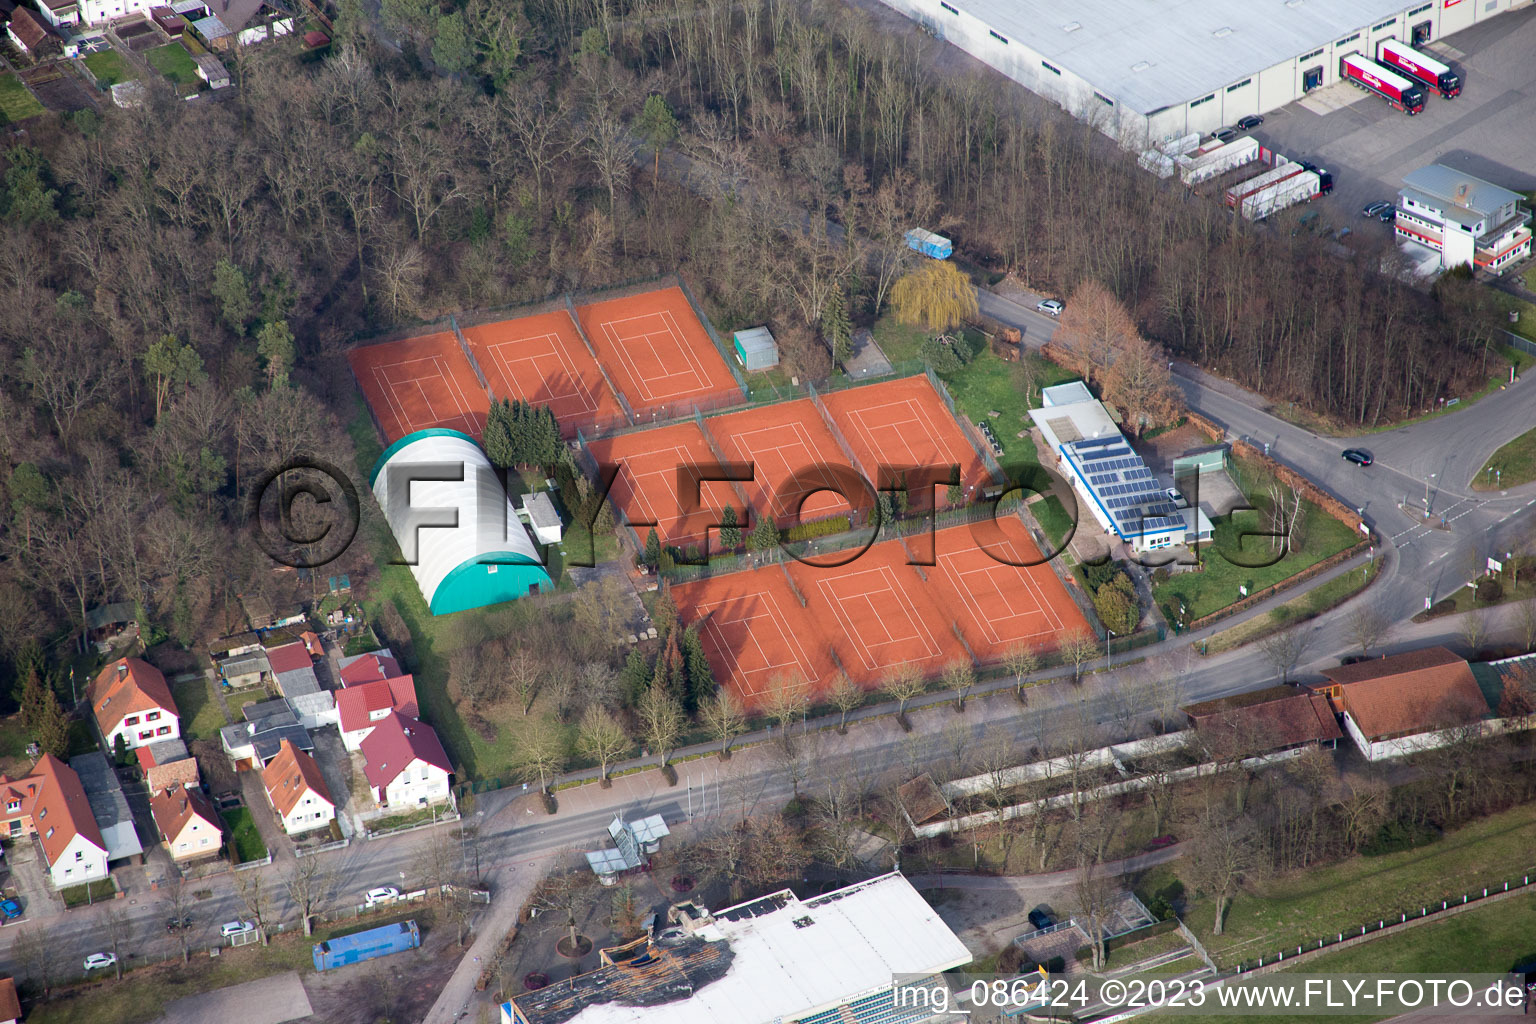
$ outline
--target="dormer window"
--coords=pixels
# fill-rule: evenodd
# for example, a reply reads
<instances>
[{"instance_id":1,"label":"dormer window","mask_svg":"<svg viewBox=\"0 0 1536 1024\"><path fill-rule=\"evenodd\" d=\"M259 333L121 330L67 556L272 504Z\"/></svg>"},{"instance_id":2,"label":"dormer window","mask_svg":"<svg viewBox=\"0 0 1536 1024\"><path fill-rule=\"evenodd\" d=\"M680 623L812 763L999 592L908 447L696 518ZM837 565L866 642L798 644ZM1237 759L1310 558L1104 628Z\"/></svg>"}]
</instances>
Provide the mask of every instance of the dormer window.
<instances>
[{"instance_id":1,"label":"dormer window","mask_svg":"<svg viewBox=\"0 0 1536 1024\"><path fill-rule=\"evenodd\" d=\"M6 808L8 813L17 813L20 809L20 801L16 800L11 800L7 802Z\"/></svg>"}]
</instances>

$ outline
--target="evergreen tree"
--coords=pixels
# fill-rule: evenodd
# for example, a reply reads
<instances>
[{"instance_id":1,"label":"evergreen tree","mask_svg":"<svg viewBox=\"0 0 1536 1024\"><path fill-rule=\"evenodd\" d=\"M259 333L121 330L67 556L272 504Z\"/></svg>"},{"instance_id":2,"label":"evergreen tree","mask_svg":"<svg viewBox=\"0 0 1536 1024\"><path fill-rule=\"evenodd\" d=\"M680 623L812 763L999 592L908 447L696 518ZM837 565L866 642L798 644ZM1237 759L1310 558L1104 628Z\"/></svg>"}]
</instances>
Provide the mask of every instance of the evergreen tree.
<instances>
[{"instance_id":1,"label":"evergreen tree","mask_svg":"<svg viewBox=\"0 0 1536 1024\"><path fill-rule=\"evenodd\" d=\"M832 291L824 307L822 317L822 330L831 347L834 361L839 364L845 364L852 354L852 328L843 291L840 286Z\"/></svg>"},{"instance_id":2,"label":"evergreen tree","mask_svg":"<svg viewBox=\"0 0 1536 1024\"><path fill-rule=\"evenodd\" d=\"M742 544L742 533L734 506L728 505L722 512L719 534L720 543L727 551L736 551Z\"/></svg>"},{"instance_id":3,"label":"evergreen tree","mask_svg":"<svg viewBox=\"0 0 1536 1024\"><path fill-rule=\"evenodd\" d=\"M651 528L648 533L642 558L643 563L653 570L657 568L661 559L661 545L655 529Z\"/></svg>"},{"instance_id":4,"label":"evergreen tree","mask_svg":"<svg viewBox=\"0 0 1536 1024\"><path fill-rule=\"evenodd\" d=\"M621 680L624 691L626 704L632 707L636 704L649 684L653 669L644 654L637 647L631 649L624 667L621 672Z\"/></svg>"},{"instance_id":5,"label":"evergreen tree","mask_svg":"<svg viewBox=\"0 0 1536 1024\"><path fill-rule=\"evenodd\" d=\"M755 523L748 540L748 547L756 551L766 551L779 544L779 535L778 530L771 516L760 516Z\"/></svg>"},{"instance_id":6,"label":"evergreen tree","mask_svg":"<svg viewBox=\"0 0 1536 1024\"><path fill-rule=\"evenodd\" d=\"M123 734L119 733L116 737L113 745L114 757L118 765L126 765L130 756L129 749Z\"/></svg>"},{"instance_id":7,"label":"evergreen tree","mask_svg":"<svg viewBox=\"0 0 1536 1024\"><path fill-rule=\"evenodd\" d=\"M679 631L675 628L668 631L656 664L651 684L652 689L660 689L681 703L687 687L687 682L683 656L679 647L678 636Z\"/></svg>"},{"instance_id":8,"label":"evergreen tree","mask_svg":"<svg viewBox=\"0 0 1536 1024\"><path fill-rule=\"evenodd\" d=\"M685 709L690 716L695 714L715 696L716 685L709 662L705 653L697 622L686 629L683 636L682 648L688 685L683 703Z\"/></svg>"},{"instance_id":9,"label":"evergreen tree","mask_svg":"<svg viewBox=\"0 0 1536 1024\"><path fill-rule=\"evenodd\" d=\"M35 729L36 740L43 751L62 759L67 753L69 745L69 725L67 716L55 693L50 689L45 692L40 711L40 717ZM120 762L126 753L126 744L120 733L117 738L117 743L123 746L124 755L119 755Z\"/></svg>"},{"instance_id":10,"label":"evergreen tree","mask_svg":"<svg viewBox=\"0 0 1536 1024\"><path fill-rule=\"evenodd\" d=\"M30 664L24 672L21 685L15 695L19 705L24 727L30 732L35 732L41 721L48 692L43 685L35 664Z\"/></svg>"},{"instance_id":11,"label":"evergreen tree","mask_svg":"<svg viewBox=\"0 0 1536 1024\"><path fill-rule=\"evenodd\" d=\"M509 402L505 398L492 403L489 411L484 436L486 454L492 464L500 468L508 468L516 463L516 452L513 445L511 420L512 410Z\"/></svg>"}]
</instances>

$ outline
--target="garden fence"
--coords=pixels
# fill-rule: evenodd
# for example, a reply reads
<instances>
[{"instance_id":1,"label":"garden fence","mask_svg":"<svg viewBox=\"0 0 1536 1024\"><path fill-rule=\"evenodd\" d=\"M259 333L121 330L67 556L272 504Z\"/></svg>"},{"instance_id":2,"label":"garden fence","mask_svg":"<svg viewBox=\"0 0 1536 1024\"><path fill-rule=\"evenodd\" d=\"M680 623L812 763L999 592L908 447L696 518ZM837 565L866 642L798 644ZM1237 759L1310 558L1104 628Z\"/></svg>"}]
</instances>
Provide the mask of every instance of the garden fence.
<instances>
[{"instance_id":1,"label":"garden fence","mask_svg":"<svg viewBox=\"0 0 1536 1024\"><path fill-rule=\"evenodd\" d=\"M243 871L270 865L273 861L273 855L269 852L266 857L256 860L246 861L234 866L234 870L239 871Z\"/></svg>"}]
</instances>

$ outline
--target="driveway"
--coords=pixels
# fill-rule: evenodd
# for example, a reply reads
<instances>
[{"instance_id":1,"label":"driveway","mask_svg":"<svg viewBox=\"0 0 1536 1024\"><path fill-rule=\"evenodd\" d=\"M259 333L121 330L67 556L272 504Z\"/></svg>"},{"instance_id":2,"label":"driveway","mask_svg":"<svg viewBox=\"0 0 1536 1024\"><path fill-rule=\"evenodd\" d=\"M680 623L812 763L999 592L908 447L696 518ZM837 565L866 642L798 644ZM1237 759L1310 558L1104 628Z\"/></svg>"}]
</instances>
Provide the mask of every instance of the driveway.
<instances>
[{"instance_id":1,"label":"driveway","mask_svg":"<svg viewBox=\"0 0 1536 1024\"><path fill-rule=\"evenodd\" d=\"M351 759L344 747L338 733L334 729L324 728L310 734L315 747L314 756L319 766L336 808L336 815L344 836L349 838L363 827L356 815L357 809L353 800L350 780L355 770Z\"/></svg>"},{"instance_id":2,"label":"driveway","mask_svg":"<svg viewBox=\"0 0 1536 1024\"><path fill-rule=\"evenodd\" d=\"M310 1016L313 1012L308 996L296 971L173 1000L156 1024L205 1024L210 1021L239 1021L243 1024L280 1024Z\"/></svg>"},{"instance_id":3,"label":"driveway","mask_svg":"<svg viewBox=\"0 0 1536 1024\"><path fill-rule=\"evenodd\" d=\"M34 837L12 844L5 856L11 870L10 883L16 888L26 919L37 919L60 915L64 909L62 900L56 897L50 885L37 843Z\"/></svg>"},{"instance_id":4,"label":"driveway","mask_svg":"<svg viewBox=\"0 0 1536 1024\"><path fill-rule=\"evenodd\" d=\"M241 771L239 775L242 795L256 825L258 831L274 860L278 859L280 853L286 853L291 860L294 856L292 842L281 828L268 801L260 773L256 771Z\"/></svg>"}]
</instances>

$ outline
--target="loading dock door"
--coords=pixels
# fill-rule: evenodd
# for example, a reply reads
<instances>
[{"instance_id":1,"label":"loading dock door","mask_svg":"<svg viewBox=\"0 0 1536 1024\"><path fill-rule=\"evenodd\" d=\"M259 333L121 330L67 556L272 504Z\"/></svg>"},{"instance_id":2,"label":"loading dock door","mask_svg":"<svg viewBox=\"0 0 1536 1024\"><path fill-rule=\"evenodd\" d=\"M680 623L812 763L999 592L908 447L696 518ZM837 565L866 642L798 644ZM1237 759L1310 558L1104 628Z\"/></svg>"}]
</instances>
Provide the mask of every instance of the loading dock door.
<instances>
[{"instance_id":1,"label":"loading dock door","mask_svg":"<svg viewBox=\"0 0 1536 1024\"><path fill-rule=\"evenodd\" d=\"M1323 81L1324 69L1320 66L1305 70L1303 76L1303 91L1308 92L1321 86Z\"/></svg>"},{"instance_id":2,"label":"loading dock door","mask_svg":"<svg viewBox=\"0 0 1536 1024\"><path fill-rule=\"evenodd\" d=\"M1432 22L1427 21L1414 25L1411 30L1412 36L1412 40L1411 45L1417 47L1422 45L1430 41L1432 30Z\"/></svg>"}]
</instances>

